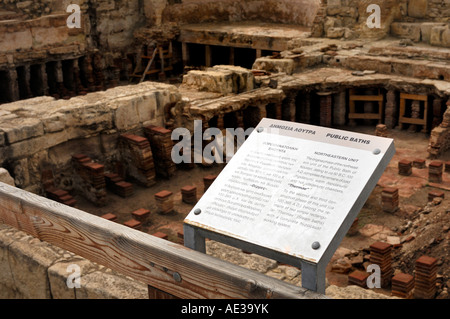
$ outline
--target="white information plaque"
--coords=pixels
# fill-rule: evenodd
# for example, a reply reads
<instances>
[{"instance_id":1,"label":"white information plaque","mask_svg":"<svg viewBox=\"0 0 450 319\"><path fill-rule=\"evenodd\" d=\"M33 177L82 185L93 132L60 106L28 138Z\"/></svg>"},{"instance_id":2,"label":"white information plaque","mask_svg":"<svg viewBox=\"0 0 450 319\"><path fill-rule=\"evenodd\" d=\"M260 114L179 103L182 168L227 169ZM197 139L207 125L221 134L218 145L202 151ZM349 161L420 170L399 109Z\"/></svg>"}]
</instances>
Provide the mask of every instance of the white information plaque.
<instances>
[{"instance_id":1,"label":"white information plaque","mask_svg":"<svg viewBox=\"0 0 450 319\"><path fill-rule=\"evenodd\" d=\"M186 224L263 247L313 263L319 263L331 243L339 238L340 242L375 186L396 151L392 139L297 123L268 119L263 119L258 126L209 188L185 220ZM340 243L334 243L331 255Z\"/></svg>"}]
</instances>

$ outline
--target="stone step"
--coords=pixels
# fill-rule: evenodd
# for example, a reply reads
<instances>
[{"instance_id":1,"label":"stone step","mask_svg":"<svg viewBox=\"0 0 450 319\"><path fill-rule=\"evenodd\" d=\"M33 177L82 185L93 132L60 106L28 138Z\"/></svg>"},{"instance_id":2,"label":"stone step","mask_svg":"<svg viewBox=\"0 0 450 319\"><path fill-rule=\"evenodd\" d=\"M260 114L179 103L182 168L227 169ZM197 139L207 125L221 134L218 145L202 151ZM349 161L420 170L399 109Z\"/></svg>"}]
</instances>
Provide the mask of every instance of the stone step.
<instances>
[{"instance_id":1,"label":"stone step","mask_svg":"<svg viewBox=\"0 0 450 319\"><path fill-rule=\"evenodd\" d=\"M341 59L341 66L349 69L358 71L371 70L384 74L393 74L403 76L425 79L450 81L450 65L446 62L432 62L425 60L420 60L404 59L389 57L360 55L358 56L351 56Z\"/></svg>"},{"instance_id":2,"label":"stone step","mask_svg":"<svg viewBox=\"0 0 450 319\"><path fill-rule=\"evenodd\" d=\"M434 46L446 47L450 47L450 29L447 23L433 22L393 22L391 25L391 35L402 38L411 40L415 42L421 42L433 45Z\"/></svg>"}]
</instances>

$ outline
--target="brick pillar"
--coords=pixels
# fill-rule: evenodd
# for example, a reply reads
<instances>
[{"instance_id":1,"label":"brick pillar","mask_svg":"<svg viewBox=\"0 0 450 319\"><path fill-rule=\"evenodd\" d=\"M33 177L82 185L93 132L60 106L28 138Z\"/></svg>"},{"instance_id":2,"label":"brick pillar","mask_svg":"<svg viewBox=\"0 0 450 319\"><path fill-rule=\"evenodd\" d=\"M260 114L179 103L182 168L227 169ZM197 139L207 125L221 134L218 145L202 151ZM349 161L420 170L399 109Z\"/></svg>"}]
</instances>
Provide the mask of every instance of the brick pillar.
<instances>
[{"instance_id":1,"label":"brick pillar","mask_svg":"<svg viewBox=\"0 0 450 319\"><path fill-rule=\"evenodd\" d=\"M437 259L427 256L423 256L416 260L415 273L415 282L414 297L418 299L433 299L436 293L437 269Z\"/></svg>"},{"instance_id":2,"label":"brick pillar","mask_svg":"<svg viewBox=\"0 0 450 319\"><path fill-rule=\"evenodd\" d=\"M49 95L48 76L46 70L46 65L44 64L39 65L40 69L39 73L41 78L42 90L43 95Z\"/></svg>"},{"instance_id":3,"label":"brick pillar","mask_svg":"<svg viewBox=\"0 0 450 319\"><path fill-rule=\"evenodd\" d=\"M283 106L282 102L280 102L275 104L276 115L276 119L281 120L282 120L282 104Z\"/></svg>"},{"instance_id":4,"label":"brick pillar","mask_svg":"<svg viewBox=\"0 0 450 319\"><path fill-rule=\"evenodd\" d=\"M9 70L7 75L8 79L8 89L10 96L10 100L12 101L16 101L20 100L20 94L18 80L17 69L13 68Z\"/></svg>"},{"instance_id":5,"label":"brick pillar","mask_svg":"<svg viewBox=\"0 0 450 319\"><path fill-rule=\"evenodd\" d=\"M320 125L326 127L331 127L332 125L332 93L330 92L318 92L317 94L320 98Z\"/></svg>"},{"instance_id":6,"label":"brick pillar","mask_svg":"<svg viewBox=\"0 0 450 319\"><path fill-rule=\"evenodd\" d=\"M297 98L297 101L299 101L300 105L298 110L297 110L299 114L298 118L300 122L305 123L310 123L311 121L311 94L309 93L304 93L306 94L302 94L302 98L300 99Z\"/></svg>"},{"instance_id":7,"label":"brick pillar","mask_svg":"<svg viewBox=\"0 0 450 319\"><path fill-rule=\"evenodd\" d=\"M393 129L396 125L397 108L396 101L396 96L395 91L391 90L387 92L386 96L387 102L386 100L385 113L385 123L388 129Z\"/></svg>"},{"instance_id":8,"label":"brick pillar","mask_svg":"<svg viewBox=\"0 0 450 319\"><path fill-rule=\"evenodd\" d=\"M333 120L334 124L338 126L342 126L346 124L346 93L347 92L343 91L334 95L333 112Z\"/></svg>"},{"instance_id":9,"label":"brick pillar","mask_svg":"<svg viewBox=\"0 0 450 319\"><path fill-rule=\"evenodd\" d=\"M433 119L431 129L433 129L441 124L442 120L442 99L437 98L433 100Z\"/></svg>"},{"instance_id":10,"label":"brick pillar","mask_svg":"<svg viewBox=\"0 0 450 319\"><path fill-rule=\"evenodd\" d=\"M434 183L442 183L443 166L443 162L439 161L432 161L429 165L429 174L428 178L429 182Z\"/></svg>"},{"instance_id":11,"label":"brick pillar","mask_svg":"<svg viewBox=\"0 0 450 319\"><path fill-rule=\"evenodd\" d=\"M27 98L31 98L33 95L31 89L30 82L31 80L30 65L25 65L24 68L24 87L22 87L22 89L24 93L24 97Z\"/></svg>"},{"instance_id":12,"label":"brick pillar","mask_svg":"<svg viewBox=\"0 0 450 319\"><path fill-rule=\"evenodd\" d=\"M376 264L380 266L381 274L381 287L386 289L390 285L393 273L392 262L392 245L386 243L380 242L376 242L370 246L370 264Z\"/></svg>"},{"instance_id":13,"label":"brick pillar","mask_svg":"<svg viewBox=\"0 0 450 319\"><path fill-rule=\"evenodd\" d=\"M390 213L393 213L398 209L399 205L399 197L398 188L397 188L387 187L389 188L384 188L382 191L382 205L383 211Z\"/></svg>"}]
</instances>

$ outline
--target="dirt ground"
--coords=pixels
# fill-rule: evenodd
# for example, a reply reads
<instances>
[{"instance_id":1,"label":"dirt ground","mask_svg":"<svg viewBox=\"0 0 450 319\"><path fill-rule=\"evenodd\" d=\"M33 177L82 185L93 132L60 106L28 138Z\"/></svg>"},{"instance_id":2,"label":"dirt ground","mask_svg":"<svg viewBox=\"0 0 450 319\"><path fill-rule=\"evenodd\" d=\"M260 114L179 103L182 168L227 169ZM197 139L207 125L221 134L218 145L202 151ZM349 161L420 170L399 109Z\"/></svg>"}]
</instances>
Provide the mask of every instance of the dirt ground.
<instances>
[{"instance_id":1,"label":"dirt ground","mask_svg":"<svg viewBox=\"0 0 450 319\"><path fill-rule=\"evenodd\" d=\"M348 285L348 273L338 273L332 270L333 261L341 257L339 253L344 250L350 256L362 255L367 258L369 246L376 241L384 241L379 232L371 236L364 235L362 230L373 225L385 227L392 236L401 238L403 242L395 247L393 255L393 266L396 272L414 273L415 260L425 254L438 259L438 280L441 284L437 294L448 287L450 275L449 241L450 209L450 173L444 173L443 184L437 185L428 183L428 169L413 169L412 176L399 176L398 171L398 160L403 159L426 159L429 164L427 148L429 138L427 134L395 130L389 131L389 137L394 139L397 152L358 216L358 234L351 236L347 235L327 268L327 279L330 284L343 287ZM171 179L159 178L155 186L148 188L144 188L134 184L135 195L126 199L109 192L107 207L96 207L79 196L77 208L98 216L108 213L117 214L119 224L131 219L131 212L141 208L149 209L152 213L149 222L144 225L142 231L152 234L162 232L168 235L170 241L182 243L177 233L182 231L183 221L194 205L182 203L180 188L189 185L197 186L198 198L202 197L204 188L203 177L207 175L218 175L225 166L217 164L210 167L197 166L192 169L179 169ZM398 211L392 214L384 212L381 207L381 190L388 186L399 187L400 202ZM175 211L168 215L158 215L154 194L164 190L173 191ZM444 191L445 199L439 204L428 203L428 192L438 189ZM373 135L375 130L372 126L342 129L359 132ZM438 159L445 161L450 160L450 151ZM378 289L379 293L390 295L389 289ZM363 267L360 265L352 266L351 271ZM408 237L415 237L409 241L404 240Z\"/></svg>"}]
</instances>

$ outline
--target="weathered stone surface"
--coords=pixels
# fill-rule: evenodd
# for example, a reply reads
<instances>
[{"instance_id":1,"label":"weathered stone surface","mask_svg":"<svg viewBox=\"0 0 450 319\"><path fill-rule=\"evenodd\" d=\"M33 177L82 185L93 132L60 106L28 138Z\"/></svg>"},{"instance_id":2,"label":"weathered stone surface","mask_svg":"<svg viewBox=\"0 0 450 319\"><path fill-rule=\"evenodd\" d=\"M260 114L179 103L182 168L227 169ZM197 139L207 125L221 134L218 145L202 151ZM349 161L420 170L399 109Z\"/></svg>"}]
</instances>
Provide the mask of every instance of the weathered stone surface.
<instances>
[{"instance_id":1,"label":"weathered stone surface","mask_svg":"<svg viewBox=\"0 0 450 319\"><path fill-rule=\"evenodd\" d=\"M74 265L79 267L80 273L80 284L82 288L85 283L82 276L86 275L94 269L93 265L90 261L80 258L77 260L64 261L58 262L48 268L48 275L51 292L53 299L77 299L77 289L82 289L80 288L69 288L67 284L69 277L74 274L75 268L69 268Z\"/></svg>"},{"instance_id":2,"label":"weathered stone surface","mask_svg":"<svg viewBox=\"0 0 450 319\"><path fill-rule=\"evenodd\" d=\"M371 290L362 288L355 285L352 285L344 288L331 285L326 290L326 295L333 299L397 299L399 298L386 296L387 295L377 293Z\"/></svg>"},{"instance_id":3,"label":"weathered stone surface","mask_svg":"<svg viewBox=\"0 0 450 319\"><path fill-rule=\"evenodd\" d=\"M421 25L418 23L396 22L395 22L391 24L391 34L398 37L410 39L416 42L419 42L421 38Z\"/></svg>"},{"instance_id":4,"label":"weathered stone surface","mask_svg":"<svg viewBox=\"0 0 450 319\"><path fill-rule=\"evenodd\" d=\"M128 277L115 275L108 273L97 271L84 275L81 279L82 284L81 288L76 290L76 298L79 299L148 299L148 290L147 285L136 281Z\"/></svg>"},{"instance_id":5,"label":"weathered stone surface","mask_svg":"<svg viewBox=\"0 0 450 319\"><path fill-rule=\"evenodd\" d=\"M284 73L289 74L287 75L293 74L295 67L295 65L294 60L290 59L273 59L269 57L263 57L256 59L256 60L252 68L258 70L264 70L269 72Z\"/></svg>"},{"instance_id":6,"label":"weathered stone surface","mask_svg":"<svg viewBox=\"0 0 450 319\"><path fill-rule=\"evenodd\" d=\"M19 118L7 122L2 124L1 128L5 133L7 141L10 144L25 140L31 138L41 136L44 134L43 124L39 119L27 118Z\"/></svg>"},{"instance_id":7,"label":"weathered stone surface","mask_svg":"<svg viewBox=\"0 0 450 319\"><path fill-rule=\"evenodd\" d=\"M6 169L0 167L0 182L13 186L15 186L14 181L14 180Z\"/></svg>"},{"instance_id":8,"label":"weathered stone surface","mask_svg":"<svg viewBox=\"0 0 450 319\"><path fill-rule=\"evenodd\" d=\"M190 71L183 79L183 87L196 88L201 91L216 92L225 94L246 92L253 89L254 85L254 78L250 70L239 67L218 65L203 71Z\"/></svg>"},{"instance_id":9,"label":"weathered stone surface","mask_svg":"<svg viewBox=\"0 0 450 319\"><path fill-rule=\"evenodd\" d=\"M14 287L25 299L51 299L50 287L47 278L47 270L58 257L54 250L50 248L48 244L42 243L37 239L26 236L22 240L11 243L8 248L8 255L11 274L14 279Z\"/></svg>"},{"instance_id":10,"label":"weathered stone surface","mask_svg":"<svg viewBox=\"0 0 450 319\"><path fill-rule=\"evenodd\" d=\"M428 8L428 2L430 1L424 0L409 0L408 5L408 16L416 18L422 18L426 17Z\"/></svg>"}]
</instances>

